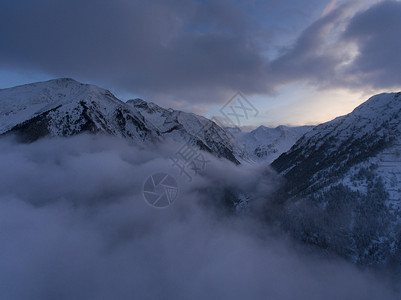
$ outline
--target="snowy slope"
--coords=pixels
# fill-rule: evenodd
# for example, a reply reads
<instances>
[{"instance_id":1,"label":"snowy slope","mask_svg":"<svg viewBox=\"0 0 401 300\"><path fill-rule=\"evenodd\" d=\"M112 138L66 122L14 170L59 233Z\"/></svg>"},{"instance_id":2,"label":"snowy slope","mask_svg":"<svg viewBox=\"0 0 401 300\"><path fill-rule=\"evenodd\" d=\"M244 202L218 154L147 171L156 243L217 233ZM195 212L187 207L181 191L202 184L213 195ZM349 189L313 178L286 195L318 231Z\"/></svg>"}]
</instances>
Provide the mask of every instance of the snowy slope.
<instances>
[{"instance_id":1,"label":"snowy slope","mask_svg":"<svg viewBox=\"0 0 401 300\"><path fill-rule=\"evenodd\" d=\"M170 109L165 109L153 103L138 99L127 101L127 103L137 111L160 132L163 137L179 142L185 142L193 145L197 145L202 149L212 153L218 153L220 157L224 157L232 161L240 162L246 160L248 156L245 151L236 140L233 135L220 127L210 120L198 115Z\"/></svg>"},{"instance_id":2,"label":"snowy slope","mask_svg":"<svg viewBox=\"0 0 401 300\"><path fill-rule=\"evenodd\" d=\"M245 148L250 158L257 162L264 162L271 163L283 153L287 152L296 142L300 138L306 133L312 130L313 126L303 126L297 127L279 126L275 128L272 128L261 126L250 132L243 132L238 128L227 128L236 138L241 145Z\"/></svg>"},{"instance_id":3,"label":"snowy slope","mask_svg":"<svg viewBox=\"0 0 401 300\"><path fill-rule=\"evenodd\" d=\"M339 117L329 122L319 125L302 137L290 151L274 161L273 166L280 172L300 183L308 183L304 185L294 186L296 192L308 193L312 184L316 185L316 179L321 171L333 173L345 172L358 163L363 162L370 157L377 157L382 152L400 142L400 136L401 124L400 120L401 112L401 93L396 94L382 94L373 97L346 116ZM332 178L322 179L320 183L332 181Z\"/></svg>"},{"instance_id":4,"label":"snowy slope","mask_svg":"<svg viewBox=\"0 0 401 300\"><path fill-rule=\"evenodd\" d=\"M85 132L109 134L133 140L138 143L149 142L158 142L166 139L181 142L188 142L203 150L210 152L219 157L223 157L237 163L246 158L246 154L232 136L213 122L197 115L171 110L167 110L142 100L132 100L125 103L118 99L108 91L92 85L82 84L72 79L57 79L0 90L0 134L16 134L26 141L33 141L44 136L68 136Z\"/></svg>"},{"instance_id":5,"label":"snowy slope","mask_svg":"<svg viewBox=\"0 0 401 300\"><path fill-rule=\"evenodd\" d=\"M108 91L92 85L82 84L70 79L57 79L49 81L25 85L13 88L0 90L0 133L14 132L19 134L26 140L31 141L46 135L67 136L86 131L96 133L105 133L123 137L129 137L137 141L156 140L159 134L151 124L146 122L140 114L129 108Z\"/></svg>"},{"instance_id":6,"label":"snowy slope","mask_svg":"<svg viewBox=\"0 0 401 300\"><path fill-rule=\"evenodd\" d=\"M281 222L295 235L303 240L335 251L359 263L373 264L391 260L399 256L401 249L400 212L401 202L401 93L375 95L351 113L315 127L298 141L290 151L282 155L271 165L286 178L286 183L281 192L280 198L284 200L288 215Z\"/></svg>"}]
</instances>

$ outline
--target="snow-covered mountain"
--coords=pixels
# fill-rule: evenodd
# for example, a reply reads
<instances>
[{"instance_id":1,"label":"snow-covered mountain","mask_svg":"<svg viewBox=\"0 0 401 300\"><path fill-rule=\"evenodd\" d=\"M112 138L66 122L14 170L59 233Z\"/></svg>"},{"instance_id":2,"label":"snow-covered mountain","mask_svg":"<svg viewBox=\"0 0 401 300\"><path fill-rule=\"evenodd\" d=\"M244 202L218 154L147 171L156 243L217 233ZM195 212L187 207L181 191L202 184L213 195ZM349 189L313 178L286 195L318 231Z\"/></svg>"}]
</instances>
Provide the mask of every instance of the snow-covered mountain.
<instances>
[{"instance_id":1,"label":"snow-covered mountain","mask_svg":"<svg viewBox=\"0 0 401 300\"><path fill-rule=\"evenodd\" d=\"M166 139L184 143L188 143L219 157L223 157L236 163L246 158L246 154L230 133L221 128L213 122L205 118L194 114L162 108L152 103L148 103L139 99L122 102L107 90L91 85L80 83L72 79L65 78L30 84L0 90L0 134L16 134L26 141L33 141L44 136L71 136L82 132L103 133L131 139L137 142L158 142Z\"/></svg>"},{"instance_id":2,"label":"snow-covered mountain","mask_svg":"<svg viewBox=\"0 0 401 300\"><path fill-rule=\"evenodd\" d=\"M187 141L203 150L213 153L217 153L219 157L224 157L237 163L249 159L245 151L236 140L233 135L220 127L215 123L208 119L198 115L170 109L165 109L153 103L138 99L127 101L127 104L134 108L138 112L157 129L160 134L165 138L177 141Z\"/></svg>"},{"instance_id":3,"label":"snow-covered mountain","mask_svg":"<svg viewBox=\"0 0 401 300\"><path fill-rule=\"evenodd\" d=\"M281 211L281 224L299 238L305 241L334 251L359 263L372 264L385 261L389 263L394 259L400 262L401 246L401 104L401 93L395 94L382 94L373 97L358 107L351 113L318 126L304 136L286 153L273 162L272 166L285 177L286 183L280 194L281 204L286 208Z\"/></svg>"},{"instance_id":4,"label":"snow-covered mountain","mask_svg":"<svg viewBox=\"0 0 401 300\"><path fill-rule=\"evenodd\" d=\"M239 128L227 128L235 137L238 141L245 149L251 159L257 162L264 162L271 163L281 155L289 150L296 142L300 138L306 133L312 130L313 126L303 126L297 127L279 126L275 128L272 128L261 126L250 132L244 132Z\"/></svg>"}]
</instances>

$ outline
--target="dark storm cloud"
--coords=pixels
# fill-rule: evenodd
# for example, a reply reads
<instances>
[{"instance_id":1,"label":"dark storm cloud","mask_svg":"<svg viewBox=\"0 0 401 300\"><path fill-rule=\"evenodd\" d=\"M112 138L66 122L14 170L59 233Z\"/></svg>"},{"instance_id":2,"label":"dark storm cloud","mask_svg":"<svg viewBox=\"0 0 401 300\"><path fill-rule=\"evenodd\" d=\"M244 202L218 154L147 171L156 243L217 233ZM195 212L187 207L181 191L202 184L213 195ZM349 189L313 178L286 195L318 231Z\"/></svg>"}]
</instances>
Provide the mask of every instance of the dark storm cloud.
<instances>
[{"instance_id":1,"label":"dark storm cloud","mask_svg":"<svg viewBox=\"0 0 401 300\"><path fill-rule=\"evenodd\" d=\"M385 1L374 6L367 10L356 15L352 20L345 33L345 39L353 41L358 45L359 54L347 70L349 76L353 77L355 84L364 85L369 84L376 88L392 88L401 86L401 17L401 2L389 1Z\"/></svg>"},{"instance_id":2,"label":"dark storm cloud","mask_svg":"<svg viewBox=\"0 0 401 300\"><path fill-rule=\"evenodd\" d=\"M261 55L261 45L256 26L247 14L235 5L231 5L226 1L143 1L104 0L98 1L51 1L41 0L35 1L2 1L0 5L0 28L9 28L1 31L0 66L32 66L58 76L70 75L75 77L114 83L132 92L140 93L152 91L169 93L175 90L179 95L182 90L187 95L206 88L217 92L231 89L235 87L247 91L263 91L264 66L265 62Z\"/></svg>"},{"instance_id":3,"label":"dark storm cloud","mask_svg":"<svg viewBox=\"0 0 401 300\"><path fill-rule=\"evenodd\" d=\"M401 58L399 33L401 26L398 16L401 4L393 1L383 2L355 15L363 1L348 1L327 13L308 26L300 21L300 17L308 19L308 9L322 11L327 3L316 1L303 2L290 0L278 3L274 1L264 3L221 0L216 1L172 0L128 1L124 0L52 1L5 0L0 2L0 69L36 69L56 77L73 77L81 81L89 81L124 93L132 93L158 102L175 100L210 103L227 100L238 89L248 95L273 93L280 86L294 82L304 81L318 87L367 87L384 88L398 85L400 81L399 69ZM296 25L308 28L293 30L301 33L292 45L283 49L273 58L268 56L278 38L278 34ZM359 54L353 61L353 54L349 50L352 43L359 49ZM276 19L288 25L286 29L278 28Z\"/></svg>"},{"instance_id":4,"label":"dark storm cloud","mask_svg":"<svg viewBox=\"0 0 401 300\"><path fill-rule=\"evenodd\" d=\"M349 7L344 5L318 20L308 27L299 37L292 47L288 49L284 49L279 57L272 62L270 71L274 76L273 86L280 85L296 81L303 80L320 84L332 81L333 77L333 72L337 65L341 63L344 58L338 50L338 44L335 47L327 45L330 34L335 27L340 25L346 12Z\"/></svg>"},{"instance_id":5,"label":"dark storm cloud","mask_svg":"<svg viewBox=\"0 0 401 300\"><path fill-rule=\"evenodd\" d=\"M141 194L143 181L153 172L173 170L168 157L171 146L162 147L157 150L139 149L117 138L84 135L71 138L44 139L28 145L16 144L9 140L0 139L0 299L290 299L397 299L393 291L368 272L363 272L344 262L335 260L328 261L307 253L295 252L291 243L281 241L269 234L269 230L254 218L223 215L204 202L219 201L218 196L225 186L251 190L256 197L266 195L272 190L275 180L273 174L266 174L261 167L241 167L209 157L210 162L202 175L196 176L190 185L186 179L175 173L179 188L179 198L167 209L156 209L145 204Z\"/></svg>"},{"instance_id":6,"label":"dark storm cloud","mask_svg":"<svg viewBox=\"0 0 401 300\"><path fill-rule=\"evenodd\" d=\"M401 67L401 20L399 16L401 12L401 2L391 1L384 1L372 6L368 9L355 14L355 3L351 1L340 6L327 15L316 21L303 32L291 48L283 51L281 56L271 62L270 70L274 77L273 85L281 85L302 80L322 88L338 87L357 88L399 88L401 84L401 76L399 71Z\"/></svg>"}]
</instances>

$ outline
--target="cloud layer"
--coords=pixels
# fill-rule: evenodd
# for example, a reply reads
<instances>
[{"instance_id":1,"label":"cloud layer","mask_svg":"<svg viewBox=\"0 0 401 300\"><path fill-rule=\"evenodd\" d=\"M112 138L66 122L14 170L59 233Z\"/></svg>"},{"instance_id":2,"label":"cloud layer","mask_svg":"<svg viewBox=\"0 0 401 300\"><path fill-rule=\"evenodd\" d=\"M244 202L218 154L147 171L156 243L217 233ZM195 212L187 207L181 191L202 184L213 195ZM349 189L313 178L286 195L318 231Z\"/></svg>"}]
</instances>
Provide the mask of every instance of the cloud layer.
<instances>
[{"instance_id":1,"label":"cloud layer","mask_svg":"<svg viewBox=\"0 0 401 300\"><path fill-rule=\"evenodd\" d=\"M25 0L17 1L6 0L0 3L0 25L3 29L0 34L0 68L13 69L33 69L56 76L71 76L83 81L89 81L113 87L117 90L147 97L174 100L186 100L192 103L209 103L226 100L234 92L240 90L248 95L272 93L280 86L299 81L306 81L314 86L358 88L364 87L383 88L399 87L400 76L398 71L401 63L399 35L401 3L396 1L380 2L366 10L367 6L378 1L353 1L324 3L317 1L300 1L268 2L264 4L242 1L184 1L176 0L167 2L158 0L146 1L59 1L39 0L34 2ZM289 47L280 50L274 58L268 54L278 46L281 36L298 34L298 38ZM308 11L322 10L326 7L325 13L313 23ZM300 24L311 24L300 34ZM303 19L305 23L298 21L300 14Z\"/></svg>"},{"instance_id":2,"label":"cloud layer","mask_svg":"<svg viewBox=\"0 0 401 300\"><path fill-rule=\"evenodd\" d=\"M401 76L400 72L401 64L401 40L397 38L400 34L401 26L401 20L399 16L401 13L401 2L391 1L387 1L378 4L365 11L358 14L352 19L344 34L344 39L354 42L358 45L358 54L353 62L346 70L354 79L355 84L364 85L369 84L375 88L392 88L401 86Z\"/></svg>"},{"instance_id":3,"label":"cloud layer","mask_svg":"<svg viewBox=\"0 0 401 300\"><path fill-rule=\"evenodd\" d=\"M248 90L261 90L265 63L260 52L262 48L259 38L254 30L258 30L247 14L238 7L225 1L161 1L157 0L147 1L78 1L58 2L41 0L34 3L27 1L5 1L0 4L0 25L11 30L2 31L1 37L4 42L0 48L0 66L31 66L59 76L71 75L75 77L114 83L123 89L138 93L155 92L188 96L206 88L213 93L230 89L234 86ZM255 80L256 73L261 80Z\"/></svg>"},{"instance_id":4,"label":"cloud layer","mask_svg":"<svg viewBox=\"0 0 401 300\"><path fill-rule=\"evenodd\" d=\"M280 240L269 233L268 229L254 218L235 216L214 209L210 202L219 203L226 189L250 190L254 198L260 200L274 188L277 179L263 168L237 167L228 162L211 159L203 174L196 177L190 184L172 168L167 156L174 147L170 145L158 150L142 150L115 138L84 136L70 138L43 140L27 145L16 144L10 140L0 140L0 243L0 298L5 299L133 299L206 299L245 299L395 299L395 294L372 274L360 271L341 261L327 261L306 252L295 252L292 243ZM158 171L169 172L176 177L179 185L179 197L169 209L155 209L145 204L141 194L142 185L147 176Z\"/></svg>"}]
</instances>

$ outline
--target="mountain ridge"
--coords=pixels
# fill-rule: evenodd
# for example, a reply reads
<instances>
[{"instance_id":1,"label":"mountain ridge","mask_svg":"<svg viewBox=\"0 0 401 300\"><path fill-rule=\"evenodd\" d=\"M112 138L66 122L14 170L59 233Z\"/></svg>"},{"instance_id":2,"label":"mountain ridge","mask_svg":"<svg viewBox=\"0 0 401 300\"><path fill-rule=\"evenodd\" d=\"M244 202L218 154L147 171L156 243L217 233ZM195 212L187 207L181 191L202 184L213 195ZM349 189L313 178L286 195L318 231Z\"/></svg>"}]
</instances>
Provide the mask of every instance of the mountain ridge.
<instances>
[{"instance_id":1,"label":"mountain ridge","mask_svg":"<svg viewBox=\"0 0 401 300\"><path fill-rule=\"evenodd\" d=\"M225 158L235 163L239 163L246 158L246 154L231 135L210 120L193 114L177 111L164 109L153 103L149 104L145 101L133 100L124 102L115 97L111 92L93 85L83 84L69 78L62 78L48 81L24 85L0 90L0 134L16 134L24 141L33 141L44 136L68 136L85 132L98 134L103 133L131 139L137 142L158 142L167 138L177 142L188 143L217 156ZM153 124L163 114L166 121L158 127ZM153 108L152 113L146 110Z\"/></svg>"},{"instance_id":2,"label":"mountain ridge","mask_svg":"<svg viewBox=\"0 0 401 300\"><path fill-rule=\"evenodd\" d=\"M372 97L348 114L317 126L311 131L305 134L288 152L283 154L272 163L272 167L286 180L277 197L281 216L274 220L283 228L302 241L333 251L359 264L372 265L395 262L400 263L401 243L401 163L401 93L384 93Z\"/></svg>"}]
</instances>

